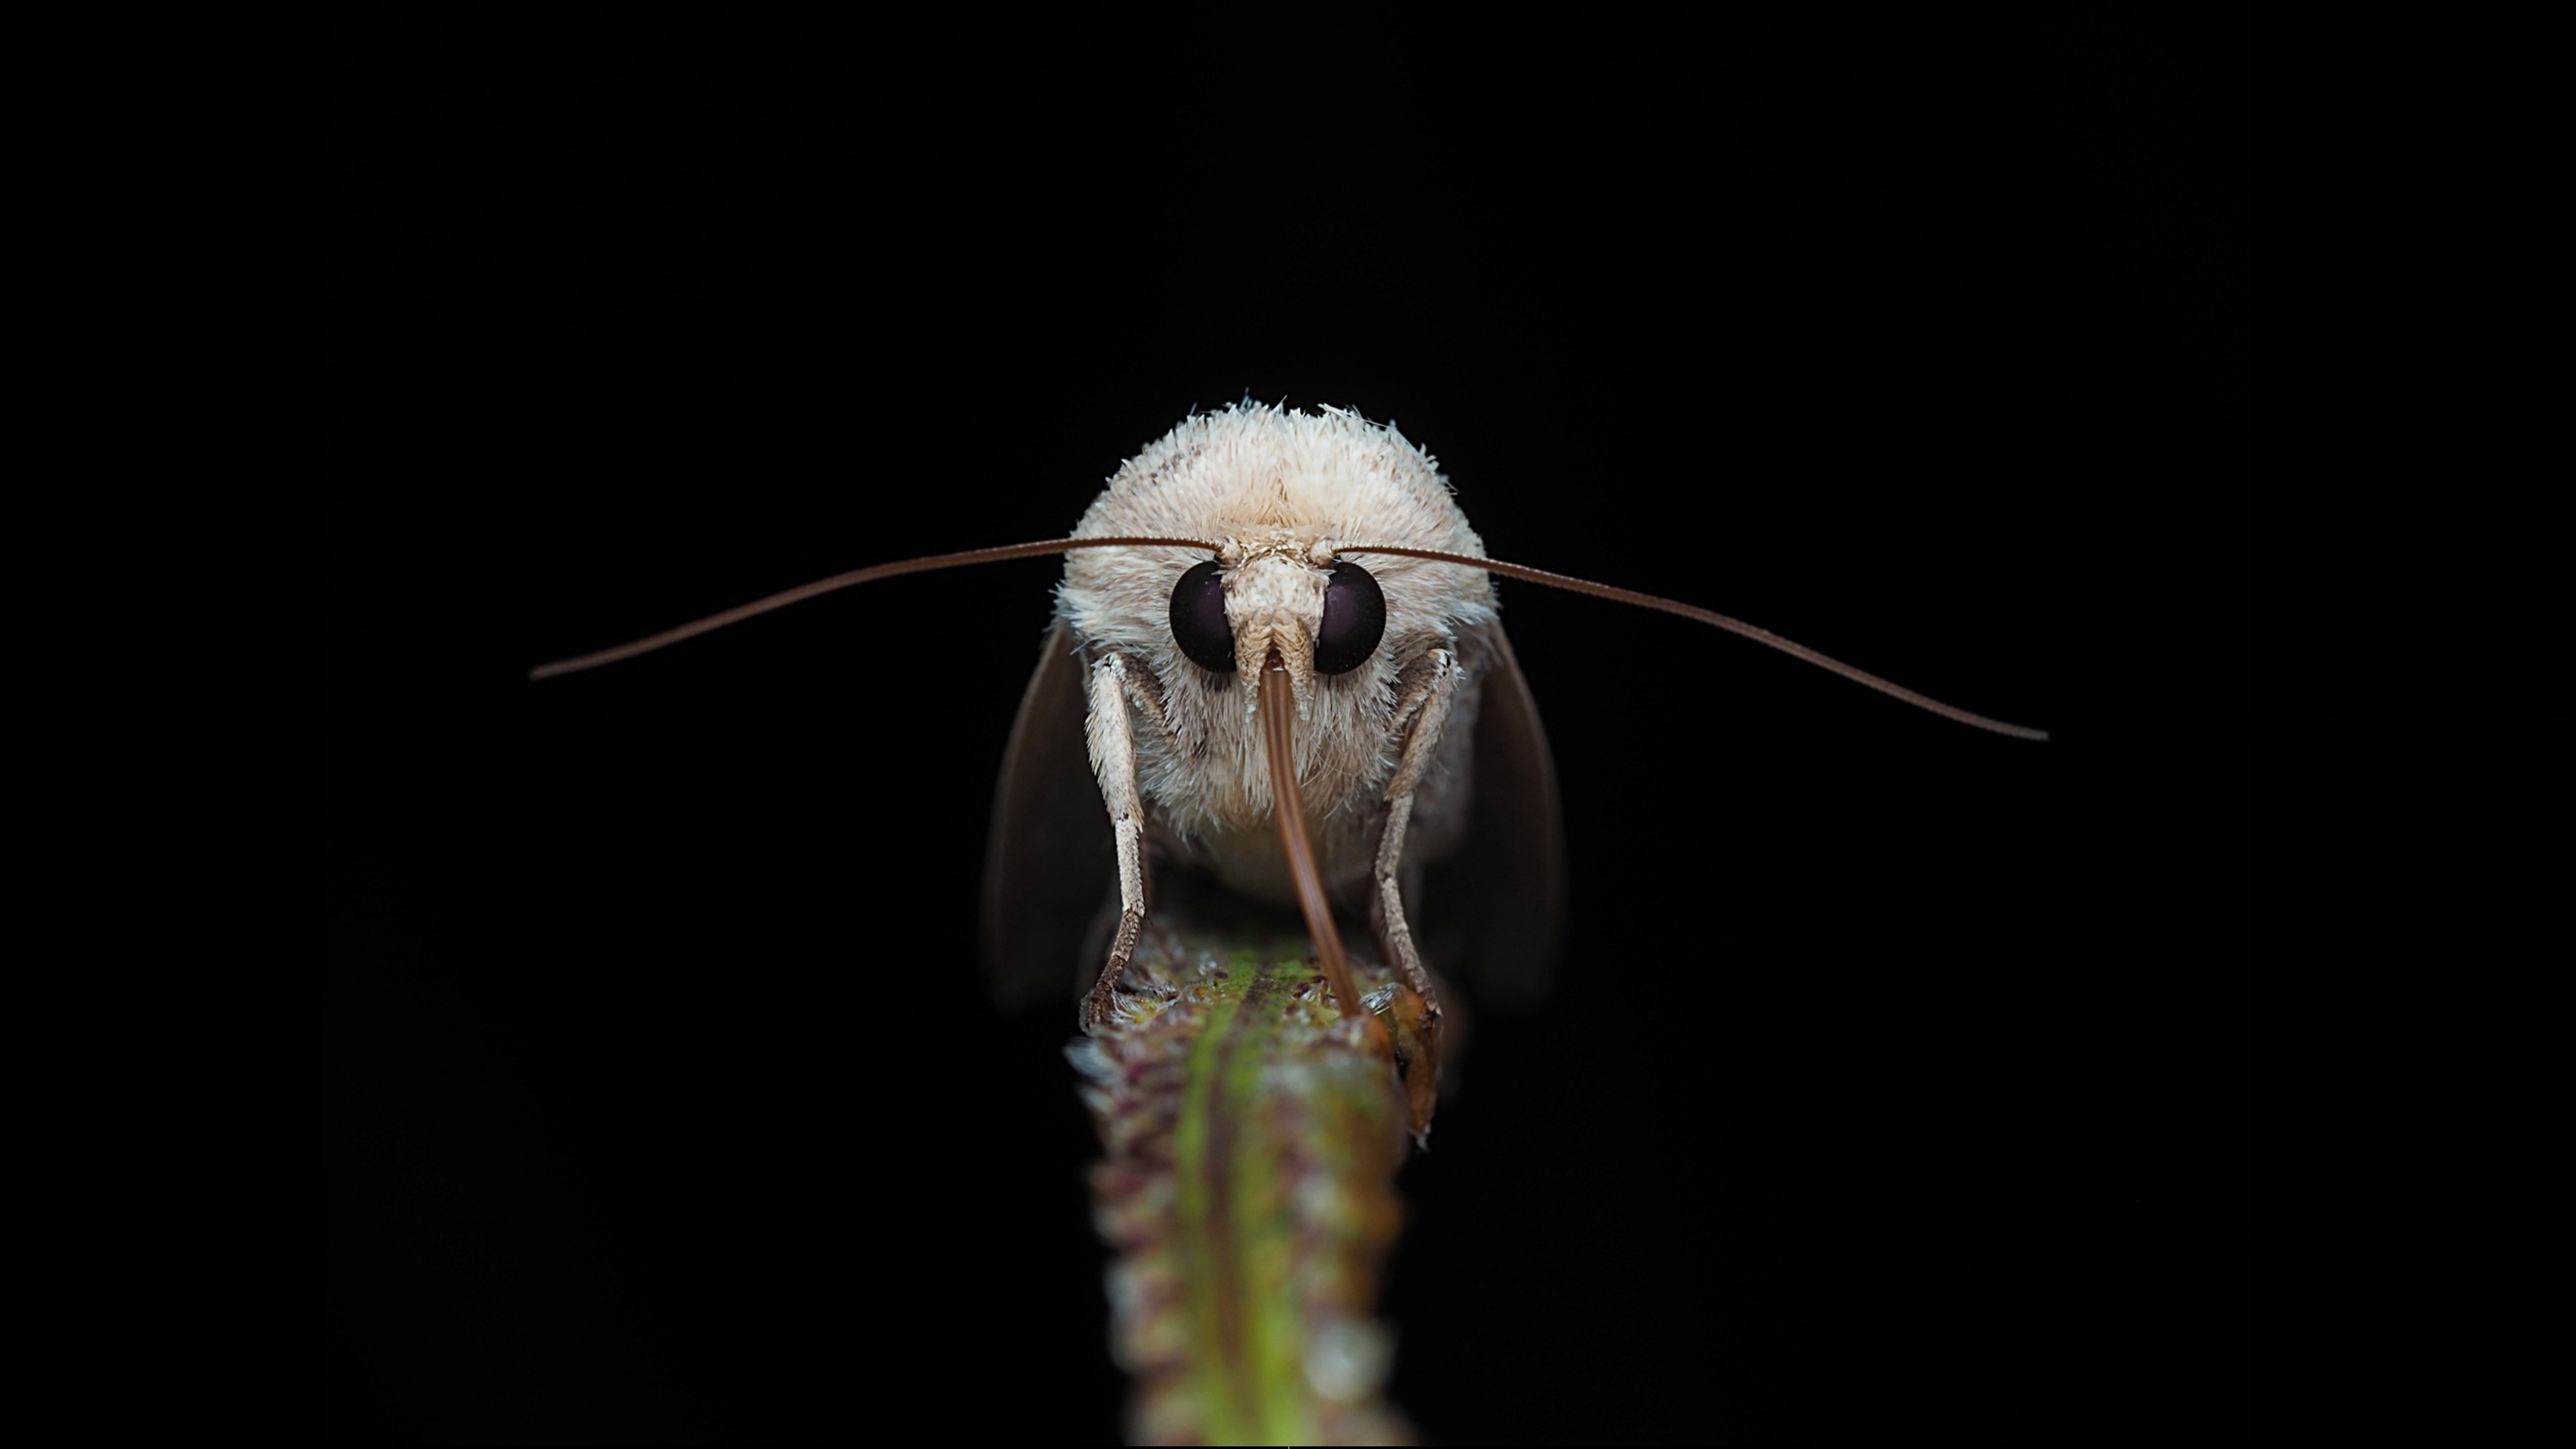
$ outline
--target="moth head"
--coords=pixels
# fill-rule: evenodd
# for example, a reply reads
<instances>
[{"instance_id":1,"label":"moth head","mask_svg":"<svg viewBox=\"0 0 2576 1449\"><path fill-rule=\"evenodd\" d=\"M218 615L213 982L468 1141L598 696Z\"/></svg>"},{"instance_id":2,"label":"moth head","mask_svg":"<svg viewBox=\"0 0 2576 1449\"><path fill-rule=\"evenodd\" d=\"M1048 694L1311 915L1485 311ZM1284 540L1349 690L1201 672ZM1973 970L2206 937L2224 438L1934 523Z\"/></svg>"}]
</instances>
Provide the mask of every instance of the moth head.
<instances>
[{"instance_id":1,"label":"moth head","mask_svg":"<svg viewBox=\"0 0 2576 1449\"><path fill-rule=\"evenodd\" d=\"M1184 570L1171 591L1168 621L1175 644L1191 663L1216 675L1239 675L1253 684L1246 692L1246 709L1257 707L1258 682L1274 652L1281 662L1302 715L1309 707L1317 678L1349 675L1375 660L1387 633L1387 600L1375 576L1356 561L1332 558L1328 544L1319 543L1301 551L1277 548L1255 550L1230 539L1217 557Z\"/></svg>"}]
</instances>

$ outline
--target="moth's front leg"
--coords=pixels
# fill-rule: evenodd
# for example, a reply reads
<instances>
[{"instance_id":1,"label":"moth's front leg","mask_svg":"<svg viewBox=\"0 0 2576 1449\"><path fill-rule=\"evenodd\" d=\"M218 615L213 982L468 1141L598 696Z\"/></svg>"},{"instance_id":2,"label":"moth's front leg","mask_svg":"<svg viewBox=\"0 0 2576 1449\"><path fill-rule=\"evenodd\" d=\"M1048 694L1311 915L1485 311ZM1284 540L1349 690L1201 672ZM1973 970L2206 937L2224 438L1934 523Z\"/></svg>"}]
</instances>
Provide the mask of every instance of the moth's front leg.
<instances>
[{"instance_id":1,"label":"moth's front leg","mask_svg":"<svg viewBox=\"0 0 2576 1449\"><path fill-rule=\"evenodd\" d=\"M1404 843L1416 789L1439 745L1461 672L1457 656L1447 649L1434 649L1406 669L1395 717L1396 728L1406 730L1399 765L1385 792L1387 812L1375 861L1376 917L1382 950L1422 999L1431 1018L1440 1015L1439 998L1419 955L1406 918L1401 883Z\"/></svg>"},{"instance_id":2,"label":"moth's front leg","mask_svg":"<svg viewBox=\"0 0 2576 1449\"><path fill-rule=\"evenodd\" d=\"M1088 998L1084 1014L1086 1026L1097 1027L1109 1021L1116 991L1132 956L1145 918L1148 899L1148 863L1144 842L1144 814L1136 782L1136 749L1128 705L1130 700L1159 727L1167 729L1158 685L1148 669L1123 655L1106 654L1093 665L1088 678L1087 744L1090 761L1114 827L1120 908L1120 916L1109 954Z\"/></svg>"}]
</instances>

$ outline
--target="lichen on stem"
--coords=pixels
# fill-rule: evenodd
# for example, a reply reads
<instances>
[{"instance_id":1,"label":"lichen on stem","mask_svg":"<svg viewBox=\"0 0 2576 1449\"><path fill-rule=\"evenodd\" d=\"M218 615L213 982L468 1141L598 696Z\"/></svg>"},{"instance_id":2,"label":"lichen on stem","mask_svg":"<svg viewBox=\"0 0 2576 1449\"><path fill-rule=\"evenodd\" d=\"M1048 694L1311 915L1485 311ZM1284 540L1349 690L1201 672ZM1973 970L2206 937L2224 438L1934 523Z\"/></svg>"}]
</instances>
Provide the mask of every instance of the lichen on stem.
<instances>
[{"instance_id":1,"label":"lichen on stem","mask_svg":"<svg viewBox=\"0 0 2576 1449\"><path fill-rule=\"evenodd\" d=\"M1239 911L1159 909L1139 943L1111 1021L1068 1049L1106 1151L1092 1174L1097 1225L1117 1256L1109 1273L1114 1356L1135 1380L1128 1430L1137 1442L1409 1443L1411 1429L1382 1395L1394 1338L1374 1316L1380 1269L1402 1222L1392 1176L1427 1123L1438 1054L1421 998L1372 961L1351 962L1367 1015L1343 1016L1296 923ZM1393 1043L1397 1070L1378 1039Z\"/></svg>"}]
</instances>

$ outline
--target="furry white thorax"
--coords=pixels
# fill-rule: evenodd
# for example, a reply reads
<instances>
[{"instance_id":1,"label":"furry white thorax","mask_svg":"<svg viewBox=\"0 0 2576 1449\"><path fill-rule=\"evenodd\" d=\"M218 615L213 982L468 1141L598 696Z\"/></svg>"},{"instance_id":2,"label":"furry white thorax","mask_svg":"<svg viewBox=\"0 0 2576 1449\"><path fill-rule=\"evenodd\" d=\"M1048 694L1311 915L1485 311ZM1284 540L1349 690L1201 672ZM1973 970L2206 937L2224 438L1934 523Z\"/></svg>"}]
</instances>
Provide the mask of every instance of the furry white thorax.
<instances>
[{"instance_id":1,"label":"furry white thorax","mask_svg":"<svg viewBox=\"0 0 2576 1449\"><path fill-rule=\"evenodd\" d=\"M1057 604L1091 661L1115 651L1151 670L1170 731L1140 718L1135 734L1139 789L1157 846L1207 866L1236 890L1288 900L1256 704L1262 667L1272 647L1282 655L1297 703L1296 756L1308 819L1326 881L1344 891L1367 875L1383 798L1404 742L1395 717L1403 674L1435 648L1451 649L1465 666L1441 745L1417 793L1406 857L1428 859L1444 852L1463 826L1484 634L1496 620L1492 582L1480 570L1416 559L1354 553L1384 592L1387 628L1377 650L1358 668L1337 676L1315 675L1310 661L1336 548L1377 543L1484 554L1433 459L1396 431L1334 408L1315 415L1250 403L1191 417L1120 468L1073 535L1178 535L1221 541L1227 615L1237 643L1238 671L1222 676L1188 661L1172 634L1168 610L1175 581L1207 556L1187 549L1109 549L1070 553Z\"/></svg>"}]
</instances>

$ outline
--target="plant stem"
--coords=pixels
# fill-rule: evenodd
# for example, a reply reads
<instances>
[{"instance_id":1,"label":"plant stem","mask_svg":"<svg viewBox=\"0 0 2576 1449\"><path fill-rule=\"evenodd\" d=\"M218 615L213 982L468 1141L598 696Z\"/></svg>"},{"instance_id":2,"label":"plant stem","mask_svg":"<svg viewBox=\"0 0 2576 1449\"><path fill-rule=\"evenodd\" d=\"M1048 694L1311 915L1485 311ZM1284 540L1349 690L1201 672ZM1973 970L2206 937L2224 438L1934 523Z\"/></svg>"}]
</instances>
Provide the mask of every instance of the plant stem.
<instances>
[{"instance_id":1,"label":"plant stem","mask_svg":"<svg viewBox=\"0 0 2576 1449\"><path fill-rule=\"evenodd\" d=\"M1380 1393L1392 1360L1393 1336L1373 1318L1380 1267L1402 1221L1392 1180L1412 1137L1426 1133L1438 1052L1420 998L1372 962L1352 962L1367 1015L1343 1017L1295 921L1191 919L1167 908L1150 922L1129 969L1113 1021L1069 1048L1106 1151L1092 1175L1097 1223L1118 1256L1110 1272L1114 1354L1136 1381L1128 1429L1143 1443L1407 1443L1411 1430ZM1391 1071L1378 1032L1392 1041L1400 1068Z\"/></svg>"}]
</instances>

